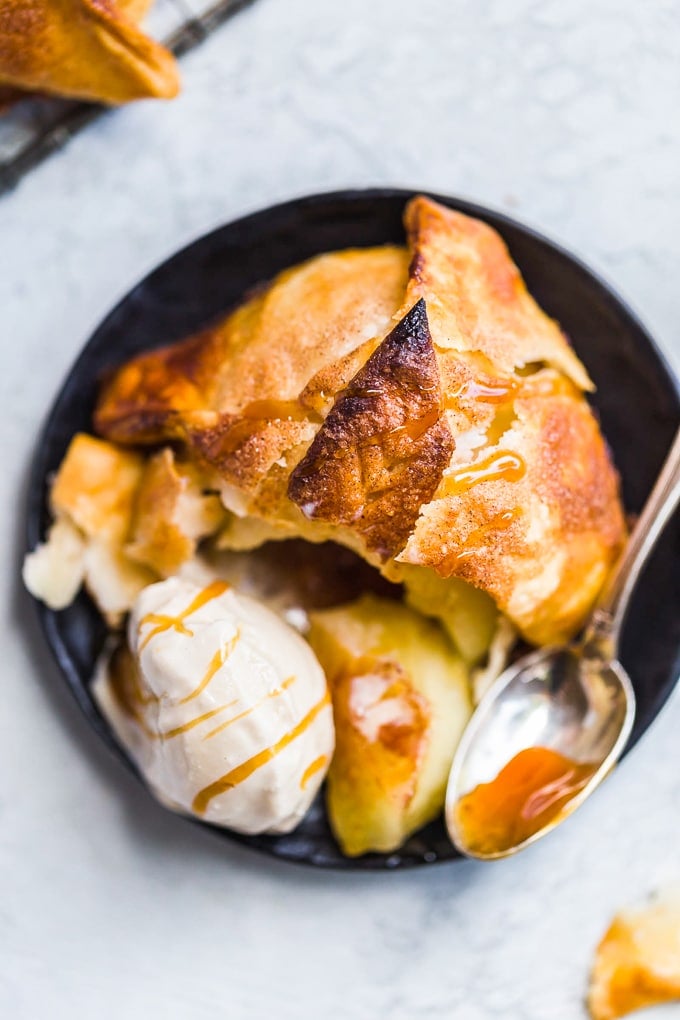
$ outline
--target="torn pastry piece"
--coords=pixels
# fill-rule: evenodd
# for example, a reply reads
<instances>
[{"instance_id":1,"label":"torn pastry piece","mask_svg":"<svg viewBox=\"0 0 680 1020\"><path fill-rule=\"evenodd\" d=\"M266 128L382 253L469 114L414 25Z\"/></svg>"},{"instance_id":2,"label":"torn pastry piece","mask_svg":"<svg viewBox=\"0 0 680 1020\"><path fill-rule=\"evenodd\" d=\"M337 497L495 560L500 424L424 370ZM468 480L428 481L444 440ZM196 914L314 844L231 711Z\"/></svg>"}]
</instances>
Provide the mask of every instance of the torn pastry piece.
<instances>
[{"instance_id":1,"label":"torn pastry piece","mask_svg":"<svg viewBox=\"0 0 680 1020\"><path fill-rule=\"evenodd\" d=\"M653 898L651 902L642 906L621 911L614 919L597 948L588 995L588 1006L592 1020L614 1020L640 1009L673 1001L680 1001L680 891L676 888Z\"/></svg>"},{"instance_id":2,"label":"torn pastry piece","mask_svg":"<svg viewBox=\"0 0 680 1020\"><path fill-rule=\"evenodd\" d=\"M143 460L141 455L79 432L72 440L50 489L50 506L54 519L45 541L26 557L23 572L24 582L31 593L54 609L66 608L83 582L110 626L117 627L140 590L157 578L150 570L131 561L123 554L122 547L128 536L136 492L142 476Z\"/></svg>"},{"instance_id":3,"label":"torn pastry piece","mask_svg":"<svg viewBox=\"0 0 680 1020\"><path fill-rule=\"evenodd\" d=\"M78 433L73 438L52 484L50 492L50 507L56 518L67 517L75 524L86 538L106 540L121 545L129 531L135 496L142 476L144 462L141 454L120 448L84 433Z\"/></svg>"},{"instance_id":4,"label":"torn pastry piece","mask_svg":"<svg viewBox=\"0 0 680 1020\"><path fill-rule=\"evenodd\" d=\"M7 101L12 99L11 89L117 104L143 98L171 98L178 93L179 83L176 62L170 52L143 33L136 23L148 6L147 0L6 0L0 11L0 82Z\"/></svg>"},{"instance_id":5,"label":"torn pastry piece","mask_svg":"<svg viewBox=\"0 0 680 1020\"><path fill-rule=\"evenodd\" d=\"M440 379L428 327L424 300L419 302L406 314L339 395L311 447L292 474L287 494L307 518L349 527L362 539L366 550L385 562L401 550L409 539L422 505L430 503L455 447L453 436L440 409Z\"/></svg>"},{"instance_id":6,"label":"torn pastry piece","mask_svg":"<svg viewBox=\"0 0 680 1020\"><path fill-rule=\"evenodd\" d=\"M489 226L418 197L405 209L409 252L393 247L325 254L286 272L218 325L175 345L138 357L115 372L103 390L95 413L95 427L106 438L132 446L177 441L191 457L218 474L223 502L239 519L264 521L277 531L315 542L332 540L354 550L392 581L403 582L414 606L440 617L462 651L448 613L447 585L480 592L479 606L487 648L495 628L494 605L533 643L560 642L578 631L626 537L616 472L583 391L592 388L586 372L558 327L532 300L500 237ZM470 647L468 662L482 654Z\"/></svg>"},{"instance_id":7,"label":"torn pastry piece","mask_svg":"<svg viewBox=\"0 0 680 1020\"><path fill-rule=\"evenodd\" d=\"M218 497L207 489L208 482L195 466L178 461L170 448L162 449L145 461L140 454L79 432L73 439L50 489L50 504L54 520L47 541L27 557L23 576L30 591L56 610L69 605L83 581L110 626L118 626L143 587L162 577L175 572L194 555L199 539L222 528L227 515Z\"/></svg>"},{"instance_id":8,"label":"torn pastry piece","mask_svg":"<svg viewBox=\"0 0 680 1020\"><path fill-rule=\"evenodd\" d=\"M75 598L85 578L85 561L86 541L81 531L66 517L57 517L51 526L45 543L41 543L25 558L22 575L27 588L36 598L40 598L50 609L59 610L66 608Z\"/></svg>"},{"instance_id":9,"label":"torn pastry piece","mask_svg":"<svg viewBox=\"0 0 680 1020\"><path fill-rule=\"evenodd\" d=\"M162 577L167 577L177 572L184 563L193 557L199 540L218 531L225 521L227 514L217 494L205 489L205 481L191 462L179 462L171 448L166 447L149 458L145 465L136 493L129 538L124 547L125 556L150 568Z\"/></svg>"}]
</instances>

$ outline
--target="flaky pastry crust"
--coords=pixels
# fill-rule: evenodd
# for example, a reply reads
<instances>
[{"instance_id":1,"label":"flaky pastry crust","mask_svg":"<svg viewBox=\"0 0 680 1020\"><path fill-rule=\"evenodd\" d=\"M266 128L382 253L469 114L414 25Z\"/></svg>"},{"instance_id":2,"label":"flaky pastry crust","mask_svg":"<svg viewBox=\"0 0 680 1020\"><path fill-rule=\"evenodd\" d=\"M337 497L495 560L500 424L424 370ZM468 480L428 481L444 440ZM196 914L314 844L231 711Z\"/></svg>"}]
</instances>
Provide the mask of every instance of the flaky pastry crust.
<instances>
[{"instance_id":1,"label":"flaky pastry crust","mask_svg":"<svg viewBox=\"0 0 680 1020\"><path fill-rule=\"evenodd\" d=\"M597 948L588 990L588 1006L592 1020L615 1020L641 1009L668 1002L680 1001L680 894L675 888L653 898L650 903L618 912Z\"/></svg>"},{"instance_id":2,"label":"flaky pastry crust","mask_svg":"<svg viewBox=\"0 0 680 1020\"><path fill-rule=\"evenodd\" d=\"M45 93L112 104L117 104L148 97L171 98L178 93L179 83L176 62L170 52L142 32L137 23L149 6L150 0L6 0L0 7L0 104L8 105L25 93Z\"/></svg>"},{"instance_id":3,"label":"flaky pastry crust","mask_svg":"<svg viewBox=\"0 0 680 1020\"><path fill-rule=\"evenodd\" d=\"M624 540L625 530L617 477L595 419L582 393L593 385L560 329L532 300L499 235L487 225L418 196L404 214L410 251L389 247L327 254L286 272L217 325L181 343L143 355L119 369L103 388L94 422L99 433L113 441L135 445L176 441L221 480L223 500L230 509L314 541L332 538L355 549L394 580L416 567L484 589L530 641L545 643L566 639L580 626Z\"/></svg>"}]
</instances>

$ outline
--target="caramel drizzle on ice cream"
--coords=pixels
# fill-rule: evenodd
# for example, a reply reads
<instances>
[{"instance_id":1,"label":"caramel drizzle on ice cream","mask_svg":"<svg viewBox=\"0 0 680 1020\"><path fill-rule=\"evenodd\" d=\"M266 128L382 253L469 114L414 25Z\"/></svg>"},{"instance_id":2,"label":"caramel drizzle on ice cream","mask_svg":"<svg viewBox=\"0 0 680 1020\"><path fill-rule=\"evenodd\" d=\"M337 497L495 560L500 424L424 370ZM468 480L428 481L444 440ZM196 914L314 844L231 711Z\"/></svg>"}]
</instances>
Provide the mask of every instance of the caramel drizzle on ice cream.
<instances>
[{"instance_id":1,"label":"caramel drizzle on ice cream","mask_svg":"<svg viewBox=\"0 0 680 1020\"><path fill-rule=\"evenodd\" d=\"M208 711L179 726L166 731L154 731L148 725L143 714L143 709L150 704L160 704L162 698L152 693L146 696L141 688L135 662L126 646L121 645L112 657L109 669L109 674L112 692L119 706L140 728L150 740L169 740L189 730L237 704L237 699Z\"/></svg>"},{"instance_id":2,"label":"caramel drizzle on ice cream","mask_svg":"<svg viewBox=\"0 0 680 1020\"><path fill-rule=\"evenodd\" d=\"M146 694L140 684L137 666L128 651L120 651L112 662L111 683L117 700L123 710L134 719L150 740L166 740L178 736L238 704L238 698L197 716L185 723L165 731L153 731L147 725L141 710L150 704L160 704L162 699L152 692ZM147 614L140 623L140 628L146 621L157 625L146 638L143 647L156 635L173 627L192 636L191 632L183 625L185 619L208 601L222 594L230 585L220 581L207 586L192 602L183 613L176 617ZM179 701L177 705L183 705L197 697L207 686L232 653L241 637L241 631L238 627L233 637L214 654L199 684L187 695Z\"/></svg>"},{"instance_id":3,"label":"caramel drizzle on ice cream","mask_svg":"<svg viewBox=\"0 0 680 1020\"><path fill-rule=\"evenodd\" d=\"M236 704L237 700L234 700L198 716L179 726L172 729L154 734L155 739L165 740L171 739L188 731L205 721L210 719Z\"/></svg>"},{"instance_id":4,"label":"caramel drizzle on ice cream","mask_svg":"<svg viewBox=\"0 0 680 1020\"><path fill-rule=\"evenodd\" d=\"M179 704L183 705L200 695L210 682L214 676L224 664L233 652L241 636L240 628L237 628L236 632L232 638L224 646L217 650L208 666L205 674L198 686L186 696L180 700Z\"/></svg>"},{"instance_id":5,"label":"caramel drizzle on ice cream","mask_svg":"<svg viewBox=\"0 0 680 1020\"><path fill-rule=\"evenodd\" d=\"M270 761L290 744L308 728L324 708L330 704L330 696L327 690L323 698L314 706L301 721L272 746L263 750L230 771L223 776L200 791L193 800L192 809L196 814L204 814L213 799L233 788L245 780L260 767Z\"/></svg>"},{"instance_id":6,"label":"caramel drizzle on ice cream","mask_svg":"<svg viewBox=\"0 0 680 1020\"><path fill-rule=\"evenodd\" d=\"M311 763L304 772L300 781L300 786L303 791L305 789L310 779L320 770L324 767L328 759L326 755L321 755L313 761Z\"/></svg>"},{"instance_id":7,"label":"caramel drizzle on ice cream","mask_svg":"<svg viewBox=\"0 0 680 1020\"><path fill-rule=\"evenodd\" d=\"M140 620L139 627L140 634L143 627L149 624L155 625L146 635L139 647L140 653L154 637L171 629L191 637L194 633L185 626L186 619L207 603L223 594L230 586L227 582L218 580L213 582L200 592L183 612L175 616L163 614L148 613Z\"/></svg>"},{"instance_id":8,"label":"caramel drizzle on ice cream","mask_svg":"<svg viewBox=\"0 0 680 1020\"><path fill-rule=\"evenodd\" d=\"M267 693L264 697L243 711L227 720L214 729L208 732L203 739L206 740L218 734L232 724L247 716L257 709L268 700L277 697L291 686L297 678L293 675L285 679L280 686Z\"/></svg>"}]
</instances>

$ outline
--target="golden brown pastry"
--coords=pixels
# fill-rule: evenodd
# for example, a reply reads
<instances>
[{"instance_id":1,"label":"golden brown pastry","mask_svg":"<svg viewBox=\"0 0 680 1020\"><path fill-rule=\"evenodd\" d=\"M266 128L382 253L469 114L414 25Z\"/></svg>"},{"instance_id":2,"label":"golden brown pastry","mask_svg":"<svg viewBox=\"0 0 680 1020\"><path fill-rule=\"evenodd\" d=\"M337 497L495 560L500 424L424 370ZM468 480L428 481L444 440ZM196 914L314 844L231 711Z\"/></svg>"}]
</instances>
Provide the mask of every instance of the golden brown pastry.
<instances>
[{"instance_id":1,"label":"golden brown pastry","mask_svg":"<svg viewBox=\"0 0 680 1020\"><path fill-rule=\"evenodd\" d=\"M414 592L427 582L434 616L451 578L487 592L530 641L547 643L568 637L579 627L621 546L625 532L616 474L583 390L592 388L587 374L558 327L532 300L500 237L487 225L420 197L406 207L409 252L391 247L328 254L288 271L218 325L182 343L139 357L115 373L103 390L95 418L96 430L111 440L135 445L174 440L220 477L224 502L238 515L259 518L282 533L346 544Z\"/></svg>"},{"instance_id":2,"label":"golden brown pastry","mask_svg":"<svg viewBox=\"0 0 680 1020\"><path fill-rule=\"evenodd\" d=\"M147 470L140 455L79 432L72 440L52 485L50 503L54 520L45 543L38 546L25 560L23 574L28 589L52 608L59 609L69 604L83 581L100 610L112 627L117 626L142 588L157 579L148 567L132 560L123 551L129 534L138 490Z\"/></svg>"},{"instance_id":3,"label":"golden brown pastry","mask_svg":"<svg viewBox=\"0 0 680 1020\"><path fill-rule=\"evenodd\" d=\"M170 98L177 94L179 83L175 59L166 49L144 34L136 25L150 4L149 0L5 0L0 6L0 102L6 105L25 92L45 93L112 104L117 104L148 97Z\"/></svg>"},{"instance_id":4,"label":"golden brown pastry","mask_svg":"<svg viewBox=\"0 0 680 1020\"><path fill-rule=\"evenodd\" d=\"M655 899L648 905L620 912L615 918L598 946L592 973L588 997L589 1012L593 1020L614 1020L640 1009L672 1001L680 1001L680 895L676 890Z\"/></svg>"},{"instance_id":5,"label":"golden brown pastry","mask_svg":"<svg viewBox=\"0 0 680 1020\"><path fill-rule=\"evenodd\" d=\"M215 533L226 518L225 510L217 494L204 491L202 481L192 464L179 462L171 449L166 447L153 455L146 463L136 494L128 539L123 548L127 557L152 569L161 577L172 576L195 553L198 541L205 536Z\"/></svg>"}]
</instances>

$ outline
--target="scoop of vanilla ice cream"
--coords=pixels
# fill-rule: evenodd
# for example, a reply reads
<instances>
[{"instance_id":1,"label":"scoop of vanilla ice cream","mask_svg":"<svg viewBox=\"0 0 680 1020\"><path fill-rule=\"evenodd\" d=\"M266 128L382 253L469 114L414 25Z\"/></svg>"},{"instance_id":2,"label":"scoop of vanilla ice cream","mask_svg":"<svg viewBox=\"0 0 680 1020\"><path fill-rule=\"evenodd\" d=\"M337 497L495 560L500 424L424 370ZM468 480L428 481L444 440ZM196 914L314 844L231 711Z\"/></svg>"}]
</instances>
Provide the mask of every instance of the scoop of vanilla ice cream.
<instances>
[{"instance_id":1,"label":"scoop of vanilla ice cream","mask_svg":"<svg viewBox=\"0 0 680 1020\"><path fill-rule=\"evenodd\" d=\"M218 580L204 586L176 577L146 587L139 595L129 619L128 650L101 670L94 687L97 700L155 794L167 805L215 824L248 833L292 831L307 811L325 775L335 746L332 712L324 673L307 642L271 610Z\"/></svg>"}]
</instances>

